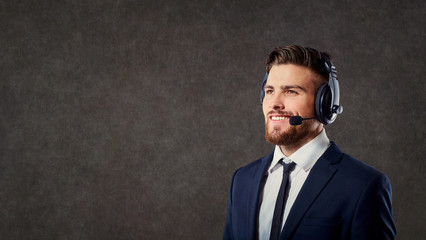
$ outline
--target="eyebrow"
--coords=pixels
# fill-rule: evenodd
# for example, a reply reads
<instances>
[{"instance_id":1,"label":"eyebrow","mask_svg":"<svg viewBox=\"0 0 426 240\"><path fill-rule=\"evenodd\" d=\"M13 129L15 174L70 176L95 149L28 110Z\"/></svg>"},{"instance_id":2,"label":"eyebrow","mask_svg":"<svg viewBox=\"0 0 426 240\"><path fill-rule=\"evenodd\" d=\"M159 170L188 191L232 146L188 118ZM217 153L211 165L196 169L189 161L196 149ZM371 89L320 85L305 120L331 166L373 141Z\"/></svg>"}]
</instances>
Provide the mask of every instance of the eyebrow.
<instances>
[{"instance_id":1,"label":"eyebrow","mask_svg":"<svg viewBox=\"0 0 426 240\"><path fill-rule=\"evenodd\" d=\"M304 92L306 92L306 89L298 85L283 85L285 86L281 86L280 89L284 90L293 89L298 89ZM264 89L273 89L275 88L271 85L265 85Z\"/></svg>"}]
</instances>

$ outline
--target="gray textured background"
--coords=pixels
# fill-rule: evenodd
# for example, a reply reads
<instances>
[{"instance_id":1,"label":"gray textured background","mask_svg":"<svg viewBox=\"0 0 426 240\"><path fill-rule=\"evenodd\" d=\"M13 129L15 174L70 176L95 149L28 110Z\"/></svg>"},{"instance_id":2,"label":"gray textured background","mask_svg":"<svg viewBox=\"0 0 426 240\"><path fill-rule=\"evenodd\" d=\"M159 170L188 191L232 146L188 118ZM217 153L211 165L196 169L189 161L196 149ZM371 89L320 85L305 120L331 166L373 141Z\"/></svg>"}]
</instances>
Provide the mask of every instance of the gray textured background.
<instances>
[{"instance_id":1,"label":"gray textured background","mask_svg":"<svg viewBox=\"0 0 426 240\"><path fill-rule=\"evenodd\" d=\"M264 60L269 51L276 46L296 43L328 51L333 55L339 74L344 112L333 125L327 127L328 135L346 152L375 167L389 176L393 186L394 215L398 230L398 239L426 239L425 176L425 80L425 1L339 1L253 1L222 0L218 1L131 0L113 1L18 1L0 1L0 101L0 239L220 239L224 224L229 185L233 172L238 168L267 154L272 148L263 138L263 119L259 102L259 88L264 72Z\"/></svg>"}]
</instances>

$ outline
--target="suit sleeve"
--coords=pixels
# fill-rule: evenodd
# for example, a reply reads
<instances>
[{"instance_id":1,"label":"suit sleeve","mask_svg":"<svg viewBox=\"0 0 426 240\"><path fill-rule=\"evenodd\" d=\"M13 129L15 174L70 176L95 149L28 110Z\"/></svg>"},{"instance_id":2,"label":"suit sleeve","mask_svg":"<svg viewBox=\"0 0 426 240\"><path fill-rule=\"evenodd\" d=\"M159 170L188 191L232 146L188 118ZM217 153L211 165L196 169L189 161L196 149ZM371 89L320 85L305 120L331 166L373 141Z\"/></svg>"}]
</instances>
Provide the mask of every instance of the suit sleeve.
<instances>
[{"instance_id":1,"label":"suit sleeve","mask_svg":"<svg viewBox=\"0 0 426 240\"><path fill-rule=\"evenodd\" d=\"M232 178L232 179L230 187L228 203L227 211L226 222L223 236L223 240L230 240L234 239L233 235L232 218L232 196L234 179L236 174L236 172L235 172Z\"/></svg>"},{"instance_id":2,"label":"suit sleeve","mask_svg":"<svg viewBox=\"0 0 426 240\"><path fill-rule=\"evenodd\" d=\"M392 198L391 185L389 180L385 175L380 174L369 183L361 197L358 203L352 223L351 239L380 240L384 239L386 240L394 239L396 234L396 228L393 221L392 206Z\"/></svg>"}]
</instances>

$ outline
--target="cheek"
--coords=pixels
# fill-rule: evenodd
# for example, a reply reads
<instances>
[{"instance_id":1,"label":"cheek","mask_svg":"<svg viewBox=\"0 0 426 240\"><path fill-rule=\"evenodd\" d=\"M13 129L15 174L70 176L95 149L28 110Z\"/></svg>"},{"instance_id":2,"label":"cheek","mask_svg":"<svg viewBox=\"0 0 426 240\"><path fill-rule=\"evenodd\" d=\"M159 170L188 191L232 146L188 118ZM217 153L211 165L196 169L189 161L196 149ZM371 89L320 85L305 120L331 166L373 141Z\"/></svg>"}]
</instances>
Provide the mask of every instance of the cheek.
<instances>
[{"instance_id":1,"label":"cheek","mask_svg":"<svg viewBox=\"0 0 426 240\"><path fill-rule=\"evenodd\" d=\"M306 98L304 99L299 99L299 101L296 101L290 102L286 105L290 108L288 109L293 109L293 110L298 112L301 114L313 113L314 111L314 98Z\"/></svg>"},{"instance_id":2,"label":"cheek","mask_svg":"<svg viewBox=\"0 0 426 240\"><path fill-rule=\"evenodd\" d=\"M310 98L306 103L304 107L306 109L304 110L310 113L314 113L315 111L315 98Z\"/></svg>"},{"instance_id":3,"label":"cheek","mask_svg":"<svg viewBox=\"0 0 426 240\"><path fill-rule=\"evenodd\" d=\"M310 97L308 101L309 103L309 105L313 110L315 106L315 95L314 95Z\"/></svg>"},{"instance_id":4,"label":"cheek","mask_svg":"<svg viewBox=\"0 0 426 240\"><path fill-rule=\"evenodd\" d=\"M268 115L267 108L266 110L263 106L262 110L263 112L263 116L265 119L265 123L267 119L267 113Z\"/></svg>"},{"instance_id":5,"label":"cheek","mask_svg":"<svg viewBox=\"0 0 426 240\"><path fill-rule=\"evenodd\" d=\"M266 121L266 117L268 112L267 104L265 104L265 101L263 101L262 106L263 115L264 115Z\"/></svg>"}]
</instances>

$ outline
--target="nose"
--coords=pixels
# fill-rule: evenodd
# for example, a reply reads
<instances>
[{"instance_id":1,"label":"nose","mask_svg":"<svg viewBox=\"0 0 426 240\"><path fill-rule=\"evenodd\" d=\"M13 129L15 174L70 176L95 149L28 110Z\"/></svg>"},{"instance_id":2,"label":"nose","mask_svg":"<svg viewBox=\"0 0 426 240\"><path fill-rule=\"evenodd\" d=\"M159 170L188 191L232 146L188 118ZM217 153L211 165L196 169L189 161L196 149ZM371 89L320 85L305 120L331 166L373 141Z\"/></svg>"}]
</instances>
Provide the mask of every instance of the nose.
<instances>
[{"instance_id":1,"label":"nose","mask_svg":"<svg viewBox=\"0 0 426 240\"><path fill-rule=\"evenodd\" d=\"M272 97L270 104L270 108L274 109L275 110L281 110L285 109L284 100L280 94L276 94L276 95Z\"/></svg>"}]
</instances>

